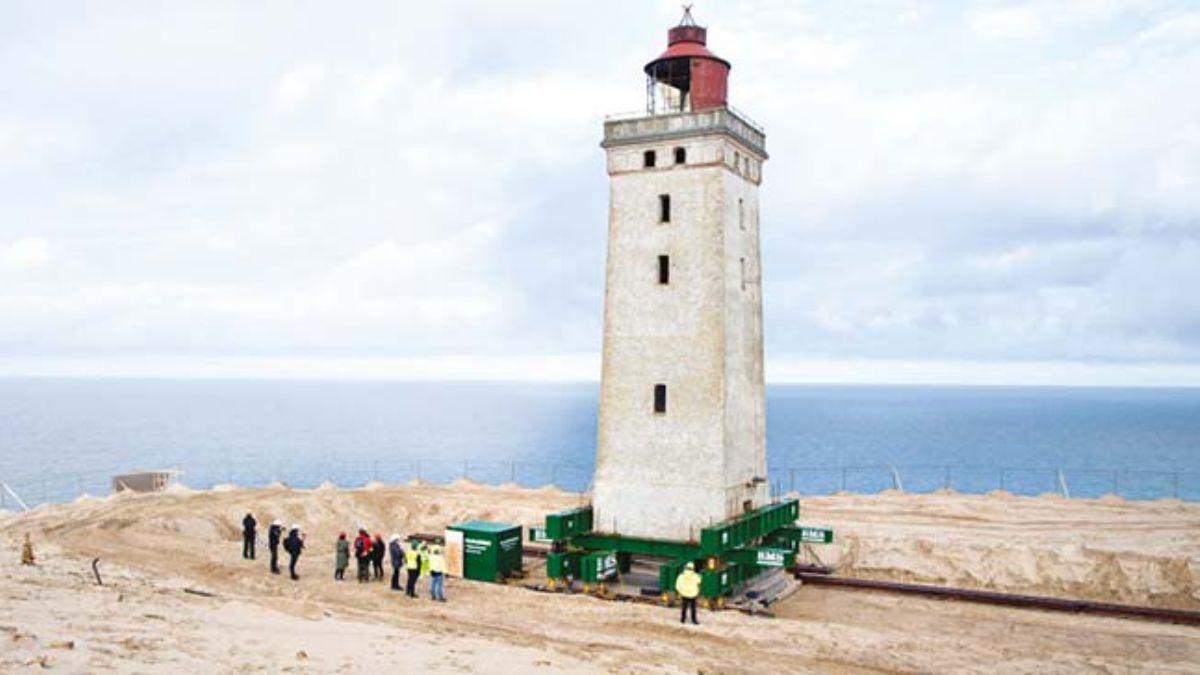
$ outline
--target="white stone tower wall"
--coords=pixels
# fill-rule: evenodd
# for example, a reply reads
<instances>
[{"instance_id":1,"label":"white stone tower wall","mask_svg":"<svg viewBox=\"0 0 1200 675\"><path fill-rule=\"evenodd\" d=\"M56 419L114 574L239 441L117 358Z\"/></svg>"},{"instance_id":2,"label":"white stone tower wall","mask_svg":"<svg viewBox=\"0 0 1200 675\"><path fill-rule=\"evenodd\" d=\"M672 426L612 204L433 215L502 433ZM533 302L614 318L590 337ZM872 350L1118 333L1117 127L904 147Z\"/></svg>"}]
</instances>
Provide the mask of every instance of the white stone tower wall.
<instances>
[{"instance_id":1,"label":"white stone tower wall","mask_svg":"<svg viewBox=\"0 0 1200 675\"><path fill-rule=\"evenodd\" d=\"M746 501L757 507L766 501L765 468L762 334L757 189L762 158L717 129L704 130L705 122L730 123L708 112L662 122L701 125L694 134L664 141L626 142L609 147L608 166L611 182L603 361L597 463L593 499L596 529L632 536L684 539L698 536L698 529L740 513ZM654 384L668 385L667 414L653 412ZM670 284L658 284L658 255L670 255ZM671 223L659 223L659 194L671 195ZM643 168L643 152L651 148L657 152L657 167ZM675 166L672 153L677 146L686 148L687 163Z\"/></svg>"}]
</instances>

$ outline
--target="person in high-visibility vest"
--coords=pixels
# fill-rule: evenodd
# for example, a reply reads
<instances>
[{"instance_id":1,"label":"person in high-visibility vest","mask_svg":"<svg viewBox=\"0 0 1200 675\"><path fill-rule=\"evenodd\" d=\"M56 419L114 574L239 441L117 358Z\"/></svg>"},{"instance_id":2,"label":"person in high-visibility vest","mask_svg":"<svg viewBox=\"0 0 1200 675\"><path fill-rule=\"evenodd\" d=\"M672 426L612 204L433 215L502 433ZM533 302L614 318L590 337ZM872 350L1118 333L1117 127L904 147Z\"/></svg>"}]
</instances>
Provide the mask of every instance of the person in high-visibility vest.
<instances>
[{"instance_id":1,"label":"person in high-visibility vest","mask_svg":"<svg viewBox=\"0 0 1200 675\"><path fill-rule=\"evenodd\" d=\"M419 542L412 540L410 549L405 552L405 565L407 574L406 585L406 596L412 598L417 597L416 592L416 585L420 575L422 562L419 548Z\"/></svg>"},{"instance_id":2,"label":"person in high-visibility vest","mask_svg":"<svg viewBox=\"0 0 1200 675\"><path fill-rule=\"evenodd\" d=\"M429 555L429 567L431 575L431 597L434 601L445 602L444 588L445 559L441 545L435 545L431 547Z\"/></svg>"},{"instance_id":3,"label":"person in high-visibility vest","mask_svg":"<svg viewBox=\"0 0 1200 675\"><path fill-rule=\"evenodd\" d=\"M683 570L676 579L675 588L682 600L681 623L686 623L686 618L690 609L692 623L698 625L696 615L697 599L700 593L701 585L701 575L697 573L693 562L688 562Z\"/></svg>"}]
</instances>

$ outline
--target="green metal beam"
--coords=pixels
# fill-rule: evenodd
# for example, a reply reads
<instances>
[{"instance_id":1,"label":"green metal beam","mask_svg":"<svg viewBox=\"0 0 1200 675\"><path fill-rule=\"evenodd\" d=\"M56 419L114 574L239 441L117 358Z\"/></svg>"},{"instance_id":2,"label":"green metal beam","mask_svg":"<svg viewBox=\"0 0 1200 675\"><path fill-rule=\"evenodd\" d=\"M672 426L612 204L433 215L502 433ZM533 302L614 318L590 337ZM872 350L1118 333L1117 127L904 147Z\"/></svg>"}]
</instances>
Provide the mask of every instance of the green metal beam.
<instances>
[{"instance_id":1,"label":"green metal beam","mask_svg":"<svg viewBox=\"0 0 1200 675\"><path fill-rule=\"evenodd\" d=\"M743 546L763 537L782 527L793 524L799 515L799 500L792 499L762 507L736 518L701 530L700 548L703 555L719 555L725 551Z\"/></svg>"},{"instance_id":2,"label":"green metal beam","mask_svg":"<svg viewBox=\"0 0 1200 675\"><path fill-rule=\"evenodd\" d=\"M795 561L795 552L787 548L763 547L755 547L730 550L725 552L722 557L723 560L748 567L791 567Z\"/></svg>"},{"instance_id":3,"label":"green metal beam","mask_svg":"<svg viewBox=\"0 0 1200 675\"><path fill-rule=\"evenodd\" d=\"M776 530L770 535L774 543L786 543L794 547L799 544L809 543L818 544L829 544L833 542L834 534L833 528L808 526L787 526Z\"/></svg>"},{"instance_id":4,"label":"green metal beam","mask_svg":"<svg viewBox=\"0 0 1200 675\"><path fill-rule=\"evenodd\" d=\"M702 557L698 546L693 543L645 538L628 537L617 534L591 532L571 537L571 545L588 550L602 550L675 559L687 558L694 559Z\"/></svg>"}]
</instances>

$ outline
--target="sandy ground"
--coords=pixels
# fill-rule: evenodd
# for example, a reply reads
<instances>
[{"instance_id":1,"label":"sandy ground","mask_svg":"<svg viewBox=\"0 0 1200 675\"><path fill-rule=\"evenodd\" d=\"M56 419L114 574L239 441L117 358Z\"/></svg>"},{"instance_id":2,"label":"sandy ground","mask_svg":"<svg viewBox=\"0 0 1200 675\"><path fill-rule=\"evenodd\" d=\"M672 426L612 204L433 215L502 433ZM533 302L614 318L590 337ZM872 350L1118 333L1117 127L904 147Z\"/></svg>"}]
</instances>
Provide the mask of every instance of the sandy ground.
<instances>
[{"instance_id":1,"label":"sandy ground","mask_svg":"<svg viewBox=\"0 0 1200 675\"><path fill-rule=\"evenodd\" d=\"M455 580L448 582L449 604L404 599L382 585L332 581L332 546L336 533L364 523L383 533L439 530L446 524L471 517L534 524L547 512L580 503L582 497L552 489L494 488L461 483L450 486L371 487L355 490L232 489L85 500L0 519L0 598L0 671L53 667L71 672L247 671L368 672L395 665L420 667L430 672L1081 672L1200 672L1200 629L1139 621L1070 615L809 587L775 607L776 618L703 612L700 627L680 627L673 609ZM1171 502L1070 501L992 496L850 495L802 499L802 522L837 526L838 542L815 553L852 574L1196 607L1200 541L1200 505ZM240 518L251 509L264 524L274 518L302 524L311 552L301 559L299 583L267 573L265 555L250 563L240 558ZM39 566L19 567L19 539L27 531L36 538ZM87 563L99 556L106 585L96 587ZM186 588L216 594L209 598L188 593Z\"/></svg>"}]
</instances>

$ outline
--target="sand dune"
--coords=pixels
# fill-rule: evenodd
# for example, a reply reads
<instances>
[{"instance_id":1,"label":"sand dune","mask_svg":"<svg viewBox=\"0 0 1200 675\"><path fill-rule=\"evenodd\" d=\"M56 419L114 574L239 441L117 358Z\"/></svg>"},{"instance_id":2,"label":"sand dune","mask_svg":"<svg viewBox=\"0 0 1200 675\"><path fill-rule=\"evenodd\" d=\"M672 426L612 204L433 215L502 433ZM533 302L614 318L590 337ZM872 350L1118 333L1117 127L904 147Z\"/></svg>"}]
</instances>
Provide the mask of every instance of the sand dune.
<instances>
[{"instance_id":1,"label":"sand dune","mask_svg":"<svg viewBox=\"0 0 1200 675\"><path fill-rule=\"evenodd\" d=\"M68 670L293 670L310 672L412 666L435 672L625 671L658 672L1073 671L1088 669L1194 672L1200 660L1200 629L1168 625L979 606L809 587L775 607L776 620L731 613L706 613L699 628L680 627L671 609L452 580L447 605L398 598L382 584L335 583L331 578L333 537L362 523L379 533L435 531L467 517L537 524L546 512L580 504L583 497L560 491L462 485L413 485L303 491L280 487L122 496L43 508L0 521L0 537L7 542L0 560L0 592L8 609L0 625L0 669L40 668L43 661ZM802 499L802 521L836 525L839 543L815 551L853 574L1194 607L1200 544L1200 505L1171 502L1114 503L1002 497L853 495ZM273 518L304 526L311 551L301 560L299 583L267 574L265 556L251 563L240 559L240 519L250 509L264 525ZM37 569L17 566L19 538L32 532L41 560ZM87 566L99 556L107 585L96 587ZM216 597L193 596L185 587L213 593Z\"/></svg>"}]
</instances>

